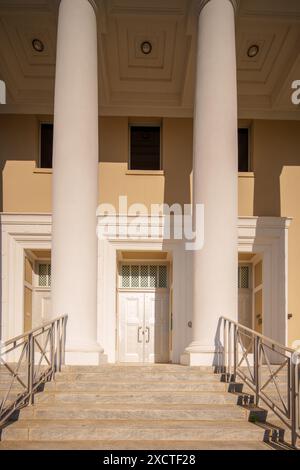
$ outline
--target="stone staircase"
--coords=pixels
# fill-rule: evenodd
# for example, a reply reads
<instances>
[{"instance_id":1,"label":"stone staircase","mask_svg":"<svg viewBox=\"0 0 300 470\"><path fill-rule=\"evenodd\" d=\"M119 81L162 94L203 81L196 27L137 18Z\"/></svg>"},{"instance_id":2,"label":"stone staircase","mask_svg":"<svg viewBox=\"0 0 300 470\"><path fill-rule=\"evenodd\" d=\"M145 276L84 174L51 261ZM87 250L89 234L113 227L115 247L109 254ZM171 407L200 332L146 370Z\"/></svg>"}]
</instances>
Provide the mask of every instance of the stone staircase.
<instances>
[{"instance_id":1,"label":"stone staircase","mask_svg":"<svg viewBox=\"0 0 300 470\"><path fill-rule=\"evenodd\" d=\"M272 447L264 440L272 434L272 430L266 423L250 422L257 410L252 406L243 407L236 404L244 397L241 388L231 388L231 393L227 392L229 387L211 368L189 367L171 364L142 366L103 365L98 367L80 366L65 366L62 372L56 374L54 382L45 383L44 390L35 395L35 404L22 409L1 431L0 449L135 449L235 449L266 450ZM2 377L2 386L6 380Z\"/></svg>"}]
</instances>

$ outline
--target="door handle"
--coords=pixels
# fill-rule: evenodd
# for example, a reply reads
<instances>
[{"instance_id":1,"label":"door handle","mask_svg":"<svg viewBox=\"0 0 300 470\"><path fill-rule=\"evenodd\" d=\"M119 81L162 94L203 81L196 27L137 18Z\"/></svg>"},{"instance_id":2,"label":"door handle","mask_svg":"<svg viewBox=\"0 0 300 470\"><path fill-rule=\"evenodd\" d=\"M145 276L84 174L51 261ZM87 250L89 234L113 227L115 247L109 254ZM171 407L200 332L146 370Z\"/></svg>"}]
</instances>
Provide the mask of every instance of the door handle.
<instances>
[{"instance_id":1,"label":"door handle","mask_svg":"<svg viewBox=\"0 0 300 470\"><path fill-rule=\"evenodd\" d=\"M140 333L142 329L142 327L138 327L137 332L137 341L138 343L142 343L142 340L140 338Z\"/></svg>"},{"instance_id":2,"label":"door handle","mask_svg":"<svg viewBox=\"0 0 300 470\"><path fill-rule=\"evenodd\" d=\"M148 327L146 327L147 336L146 343L149 343L150 341L150 328Z\"/></svg>"}]
</instances>

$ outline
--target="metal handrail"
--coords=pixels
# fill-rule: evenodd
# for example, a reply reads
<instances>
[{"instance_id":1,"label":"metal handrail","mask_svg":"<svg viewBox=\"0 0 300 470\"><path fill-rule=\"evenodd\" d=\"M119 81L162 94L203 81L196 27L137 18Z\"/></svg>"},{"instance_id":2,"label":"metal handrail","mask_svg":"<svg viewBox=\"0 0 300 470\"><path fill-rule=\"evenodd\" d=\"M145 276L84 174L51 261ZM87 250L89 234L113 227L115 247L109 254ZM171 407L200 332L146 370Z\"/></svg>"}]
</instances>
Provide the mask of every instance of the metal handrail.
<instances>
[{"instance_id":1,"label":"metal handrail","mask_svg":"<svg viewBox=\"0 0 300 470\"><path fill-rule=\"evenodd\" d=\"M261 401L268 406L281 421L291 432L291 442L293 447L297 447L297 441L300 437L300 354L295 350L285 346L243 325L225 317L220 318L220 333L223 326L223 343L219 356L220 365L225 374L225 378L230 382L235 382L237 377L243 380L248 387L254 392L255 403L257 407ZM284 377L284 382L280 385L280 376Z\"/></svg>"},{"instance_id":2,"label":"metal handrail","mask_svg":"<svg viewBox=\"0 0 300 470\"><path fill-rule=\"evenodd\" d=\"M63 315L43 324L40 326L2 343L0 351L0 367L4 369L0 373L0 380L3 371L8 372L8 377L7 386L4 390L4 396L0 402L0 427L17 411L28 404L32 404L34 400L34 395L42 384L53 379L55 372L60 371L65 359L65 337L66 331L67 315ZM17 393L13 394L14 388L17 384L22 389ZM6 382L2 381L3 387Z\"/></svg>"}]
</instances>

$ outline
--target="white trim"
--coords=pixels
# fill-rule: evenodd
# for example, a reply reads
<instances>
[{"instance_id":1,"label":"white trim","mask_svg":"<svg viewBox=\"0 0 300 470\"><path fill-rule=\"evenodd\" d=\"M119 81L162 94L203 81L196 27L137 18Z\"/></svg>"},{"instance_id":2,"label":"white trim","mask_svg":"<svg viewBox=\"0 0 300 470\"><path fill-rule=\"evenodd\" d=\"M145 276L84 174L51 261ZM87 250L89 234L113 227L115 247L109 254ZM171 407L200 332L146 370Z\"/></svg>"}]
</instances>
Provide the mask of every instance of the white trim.
<instances>
[{"instance_id":1,"label":"white trim","mask_svg":"<svg viewBox=\"0 0 300 470\"><path fill-rule=\"evenodd\" d=\"M1 339L7 339L23 333L24 289L24 250L29 249L51 249L51 216L43 214L1 214L1 221L2 267L2 318Z\"/></svg>"},{"instance_id":2,"label":"white trim","mask_svg":"<svg viewBox=\"0 0 300 470\"><path fill-rule=\"evenodd\" d=\"M288 315L288 229L292 220L291 218L268 217L240 217L238 227L239 252L253 253L261 255L263 259L263 276L264 284L263 307L264 317L263 330L263 334L281 343L286 345L288 340L288 325L287 327Z\"/></svg>"},{"instance_id":3,"label":"white trim","mask_svg":"<svg viewBox=\"0 0 300 470\"><path fill-rule=\"evenodd\" d=\"M116 332L117 284L117 252L126 250L135 251L162 251L171 253L173 283L171 287L173 294L173 349L171 357L172 362L179 362L180 355L191 341L191 330L187 325L191 318L191 253L185 251L184 241L172 240L163 240L163 218L157 217L158 238L145 238L138 223L135 239L122 239L104 238L98 241L98 339L104 347L110 362L114 362L116 358L115 337ZM238 252L263 254L264 300L264 334L287 345L288 288L287 284L288 270L288 228L292 219L265 217L240 217L238 223ZM51 249L51 214L31 214L1 214L2 254L2 337L6 339L22 333L23 323L23 294L24 284L23 273L24 267L23 258L25 249ZM104 222L98 217L98 225Z\"/></svg>"}]
</instances>

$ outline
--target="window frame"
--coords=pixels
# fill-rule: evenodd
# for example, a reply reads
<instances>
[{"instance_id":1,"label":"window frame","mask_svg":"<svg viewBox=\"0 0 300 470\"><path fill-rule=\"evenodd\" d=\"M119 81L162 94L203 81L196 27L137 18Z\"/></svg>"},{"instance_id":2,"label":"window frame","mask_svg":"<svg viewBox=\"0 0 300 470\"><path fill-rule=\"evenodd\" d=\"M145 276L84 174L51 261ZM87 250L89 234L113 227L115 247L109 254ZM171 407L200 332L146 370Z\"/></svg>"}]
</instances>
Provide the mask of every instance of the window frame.
<instances>
[{"instance_id":1,"label":"window frame","mask_svg":"<svg viewBox=\"0 0 300 470\"><path fill-rule=\"evenodd\" d=\"M38 163L38 168L41 169L48 170L52 170L53 168L53 157L52 160L52 165L50 168L42 167L42 157L41 153L42 135L42 126L45 125L52 125L54 131L54 122L50 120L40 120L39 123L39 144Z\"/></svg>"},{"instance_id":2,"label":"window frame","mask_svg":"<svg viewBox=\"0 0 300 470\"><path fill-rule=\"evenodd\" d=\"M243 172L239 171L237 172L242 174L245 173L249 173L253 172L253 168L252 163L253 162L252 155L252 125L238 125L238 131L246 129L248 132L248 170L245 172L244 170ZM239 164L239 154L238 156L238 166Z\"/></svg>"},{"instance_id":3,"label":"window frame","mask_svg":"<svg viewBox=\"0 0 300 470\"><path fill-rule=\"evenodd\" d=\"M156 121L158 122L130 122L128 126L128 155L127 170L131 172L136 171L148 174L155 172L159 172L163 171L163 157L162 153L163 145L162 146L163 127L162 122ZM159 128L160 130L160 144L159 153L160 151L159 160L159 169L153 170L141 170L133 169L131 166L131 128L133 127L146 127Z\"/></svg>"}]
</instances>

